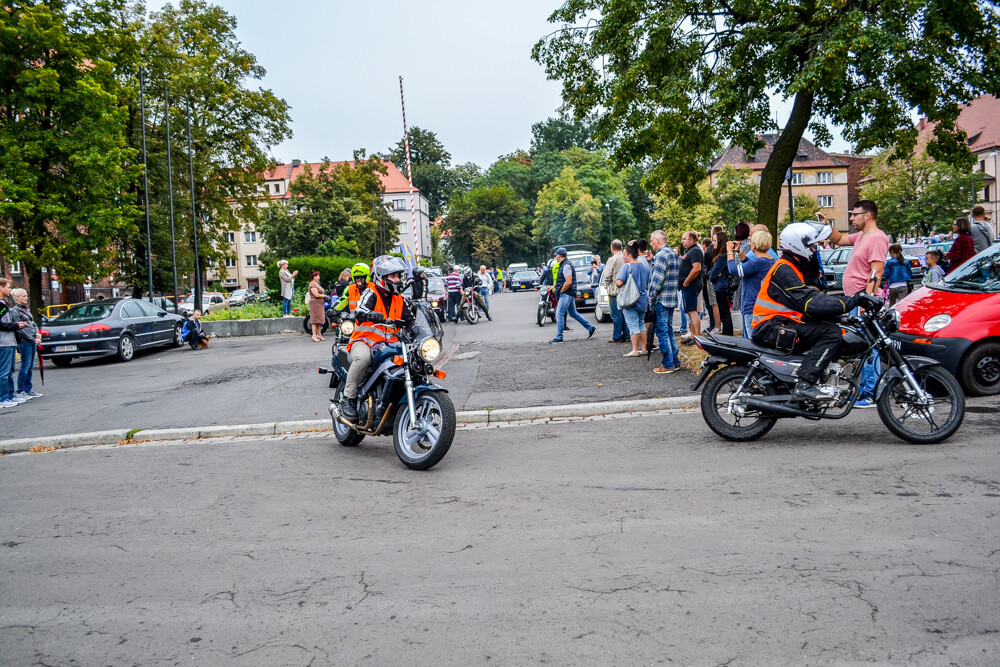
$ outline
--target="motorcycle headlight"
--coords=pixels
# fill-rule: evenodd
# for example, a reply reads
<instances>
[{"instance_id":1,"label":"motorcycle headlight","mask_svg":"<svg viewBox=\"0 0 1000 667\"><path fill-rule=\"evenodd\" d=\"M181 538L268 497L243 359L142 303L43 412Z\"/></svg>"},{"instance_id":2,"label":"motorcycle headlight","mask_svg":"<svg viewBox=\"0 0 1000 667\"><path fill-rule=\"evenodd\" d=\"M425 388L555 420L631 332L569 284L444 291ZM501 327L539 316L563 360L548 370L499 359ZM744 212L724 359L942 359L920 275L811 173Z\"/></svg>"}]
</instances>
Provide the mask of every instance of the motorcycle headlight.
<instances>
[{"instance_id":1,"label":"motorcycle headlight","mask_svg":"<svg viewBox=\"0 0 1000 667\"><path fill-rule=\"evenodd\" d=\"M346 320L340 324L340 329L343 334L349 336L353 334L355 327L354 321Z\"/></svg>"},{"instance_id":2,"label":"motorcycle headlight","mask_svg":"<svg viewBox=\"0 0 1000 667\"><path fill-rule=\"evenodd\" d=\"M900 326L901 316L898 310L891 308L882 316L882 324L887 333L893 333L898 332Z\"/></svg>"},{"instance_id":3,"label":"motorcycle headlight","mask_svg":"<svg viewBox=\"0 0 1000 667\"><path fill-rule=\"evenodd\" d=\"M437 308L439 306L439 302L435 300L436 301L432 301L432 306L433 308Z\"/></svg>"},{"instance_id":4,"label":"motorcycle headlight","mask_svg":"<svg viewBox=\"0 0 1000 667\"><path fill-rule=\"evenodd\" d=\"M947 314L939 314L930 318L924 323L923 327L926 332L935 332L947 326L952 320L951 316Z\"/></svg>"},{"instance_id":5,"label":"motorcycle headlight","mask_svg":"<svg viewBox=\"0 0 1000 667\"><path fill-rule=\"evenodd\" d=\"M436 338L428 337L421 342L419 348L419 354L428 363L433 362L440 356L441 350L441 344Z\"/></svg>"}]
</instances>

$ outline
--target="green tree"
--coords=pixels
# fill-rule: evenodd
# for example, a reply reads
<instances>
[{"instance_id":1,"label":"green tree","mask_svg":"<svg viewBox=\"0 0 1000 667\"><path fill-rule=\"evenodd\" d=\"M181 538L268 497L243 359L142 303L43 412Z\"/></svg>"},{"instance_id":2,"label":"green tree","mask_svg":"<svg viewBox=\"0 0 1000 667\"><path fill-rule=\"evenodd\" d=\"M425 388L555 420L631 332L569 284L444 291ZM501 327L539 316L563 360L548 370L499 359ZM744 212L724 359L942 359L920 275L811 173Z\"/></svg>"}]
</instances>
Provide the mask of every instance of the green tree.
<instances>
[{"instance_id":1,"label":"green tree","mask_svg":"<svg viewBox=\"0 0 1000 667\"><path fill-rule=\"evenodd\" d=\"M748 169L737 170L730 165L726 165L718 173L715 178L715 186L712 190L711 195L720 212L721 222L731 233L737 223L742 221L752 225L758 219L757 208L759 197L759 187L752 179L752 171Z\"/></svg>"},{"instance_id":2,"label":"green tree","mask_svg":"<svg viewBox=\"0 0 1000 667\"><path fill-rule=\"evenodd\" d=\"M758 220L775 231L782 181L796 154L802 135L808 126L821 144L829 140L828 122L843 128L844 136L860 150L895 145L897 156L909 156L917 139L910 112L917 108L938 126L928 150L932 157L962 167L972 164L964 133L954 125L962 102L986 92L1000 95L1000 16L992 2L967 2L952 7L933 0L851 0L799 3L747 0L735 3L724 0L567 0L549 19L564 28L536 43L531 56L545 67L548 77L562 81L564 104L579 118L597 114L594 136L598 141L614 141L614 157L620 165L656 160L646 180L653 187L666 186L668 194L693 204L707 164L731 141L753 153L762 146L759 134L776 129L768 94L772 91L793 101L791 113L761 175Z\"/></svg>"},{"instance_id":3,"label":"green tree","mask_svg":"<svg viewBox=\"0 0 1000 667\"><path fill-rule=\"evenodd\" d=\"M805 193L794 195L793 200L794 214L796 221L815 220L816 213L820 211L820 207L816 199ZM790 219L789 213L787 209L778 226L782 227L788 223Z\"/></svg>"},{"instance_id":4,"label":"green tree","mask_svg":"<svg viewBox=\"0 0 1000 667\"><path fill-rule=\"evenodd\" d=\"M918 152L909 160L890 161L888 151L874 158L865 175L875 179L863 185L860 192L862 197L876 201L879 207L879 227L895 236L916 232L924 236L936 231L950 231L955 218L963 214L971 200L972 177L969 172L957 169L946 163L935 160L923 152ZM982 188L982 182L978 180L975 188Z\"/></svg>"},{"instance_id":5,"label":"green tree","mask_svg":"<svg viewBox=\"0 0 1000 667\"><path fill-rule=\"evenodd\" d=\"M0 7L0 252L10 260L22 262L28 279L31 311L36 313L42 306L41 267L50 268L64 282L81 282L109 271L111 256L107 249L115 235L136 233L134 203L123 195L141 173L136 167L136 153L126 144L125 115L116 98L118 88L111 63L105 59L104 40L81 19L70 2L51 0L47 2L16 2Z\"/></svg>"},{"instance_id":6,"label":"green tree","mask_svg":"<svg viewBox=\"0 0 1000 667\"><path fill-rule=\"evenodd\" d=\"M589 118L580 120L567 116L557 116L532 125L531 153L535 155L541 153L558 153L564 150L575 147L590 151L598 150L601 146L594 138L593 119Z\"/></svg>"},{"instance_id":7,"label":"green tree","mask_svg":"<svg viewBox=\"0 0 1000 667\"><path fill-rule=\"evenodd\" d=\"M600 237L603 218L601 210L601 202L590 193L589 189L578 180L576 170L570 166L566 166L560 175L545 186L539 194L534 216L533 237L546 251L549 246L572 243L597 245Z\"/></svg>"},{"instance_id":8,"label":"green tree","mask_svg":"<svg viewBox=\"0 0 1000 667\"><path fill-rule=\"evenodd\" d=\"M443 226L450 232L449 249L455 259L464 262L478 262L490 265L505 266L508 260L523 258L531 249L526 204L508 184L476 186L470 191L454 196L449 205L449 214Z\"/></svg>"},{"instance_id":9,"label":"green tree","mask_svg":"<svg viewBox=\"0 0 1000 667\"><path fill-rule=\"evenodd\" d=\"M699 186L698 195L698 202L692 205L674 195L665 193L654 197L655 207L652 217L659 225L666 235L668 244L674 247L679 247L684 231L693 230L703 236L709 233L713 225L719 223L721 210L712 196L708 181L704 180Z\"/></svg>"},{"instance_id":10,"label":"green tree","mask_svg":"<svg viewBox=\"0 0 1000 667\"><path fill-rule=\"evenodd\" d=\"M387 170L383 162L375 156L368 160L362 150L355 154L354 166L347 162L335 165L325 158L317 172L308 167L290 186L291 198L277 202L266 208L266 213L257 227L269 249L259 258L267 265L281 257L316 255L330 255L373 256L376 251L376 222L373 218L371 204L373 191L380 196L383 191L380 176ZM397 225L390 225L390 243L394 246L397 235Z\"/></svg>"}]
</instances>

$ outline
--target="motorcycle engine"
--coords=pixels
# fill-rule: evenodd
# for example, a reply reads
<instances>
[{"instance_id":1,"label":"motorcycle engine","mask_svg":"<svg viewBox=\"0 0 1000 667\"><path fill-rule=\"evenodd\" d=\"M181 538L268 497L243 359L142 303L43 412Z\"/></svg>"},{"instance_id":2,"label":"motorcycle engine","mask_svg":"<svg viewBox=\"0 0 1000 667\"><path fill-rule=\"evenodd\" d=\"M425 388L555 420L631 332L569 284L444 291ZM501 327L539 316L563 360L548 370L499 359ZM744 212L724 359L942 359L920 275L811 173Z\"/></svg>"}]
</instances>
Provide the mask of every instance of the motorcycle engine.
<instances>
[{"instance_id":1,"label":"motorcycle engine","mask_svg":"<svg viewBox=\"0 0 1000 667\"><path fill-rule=\"evenodd\" d=\"M828 386L836 387L837 391L837 399L844 396L848 396L850 392L850 388L848 384L842 382L845 369L839 362L831 362L825 370L822 382Z\"/></svg>"},{"instance_id":2,"label":"motorcycle engine","mask_svg":"<svg viewBox=\"0 0 1000 667\"><path fill-rule=\"evenodd\" d=\"M357 423L362 425L367 423L368 415L368 409L369 403L366 396L359 398L357 402L358 421Z\"/></svg>"}]
</instances>

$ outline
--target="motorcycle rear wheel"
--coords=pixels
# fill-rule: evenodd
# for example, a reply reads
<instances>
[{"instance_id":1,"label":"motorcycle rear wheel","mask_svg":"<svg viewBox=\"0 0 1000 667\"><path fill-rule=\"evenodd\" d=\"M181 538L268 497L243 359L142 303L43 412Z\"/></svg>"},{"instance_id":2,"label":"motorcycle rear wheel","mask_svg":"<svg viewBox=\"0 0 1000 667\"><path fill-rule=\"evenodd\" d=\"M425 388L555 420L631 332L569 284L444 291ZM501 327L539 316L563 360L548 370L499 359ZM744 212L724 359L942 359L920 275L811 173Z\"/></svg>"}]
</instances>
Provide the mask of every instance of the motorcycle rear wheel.
<instances>
[{"instance_id":1,"label":"motorcycle rear wheel","mask_svg":"<svg viewBox=\"0 0 1000 667\"><path fill-rule=\"evenodd\" d=\"M963 421L965 412L965 398L958 381L949 373L939 366L926 366L912 370L915 378L924 391L932 395L933 403L930 409L921 407L907 398L908 388L902 376L893 377L887 381L877 401L877 411L882 422L894 435L913 444L936 444L945 440L955 433Z\"/></svg>"},{"instance_id":2,"label":"motorcycle rear wheel","mask_svg":"<svg viewBox=\"0 0 1000 667\"><path fill-rule=\"evenodd\" d=\"M543 327L546 314L546 308L544 304L539 304L537 308L536 316L537 320L537 324L539 327Z\"/></svg>"},{"instance_id":3,"label":"motorcycle rear wheel","mask_svg":"<svg viewBox=\"0 0 1000 667\"><path fill-rule=\"evenodd\" d=\"M395 452L403 464L413 470L427 470L441 461L447 453L453 441L456 428L456 416L453 403L446 392L435 390L428 390L415 397L414 408L418 422L425 419L429 422L430 430L425 433L411 433L409 411L404 404L398 407L393 429L393 441Z\"/></svg>"},{"instance_id":4,"label":"motorcycle rear wheel","mask_svg":"<svg viewBox=\"0 0 1000 667\"><path fill-rule=\"evenodd\" d=\"M303 329L305 333L311 335L312 331L310 321L310 316L306 315L303 319ZM324 334L328 331L329 327L329 320L325 319L323 324L321 326L321 333Z\"/></svg>"},{"instance_id":5,"label":"motorcycle rear wheel","mask_svg":"<svg viewBox=\"0 0 1000 667\"><path fill-rule=\"evenodd\" d=\"M701 409L704 420L711 430L724 439L735 442L744 442L756 440L771 430L778 420L773 417L765 417L761 413L749 410L742 416L729 414L727 410L730 396L738 389L749 369L744 366L729 366L715 372L705 385L701 395ZM757 378L753 378L744 391L752 396L763 396L771 393L767 388L757 382Z\"/></svg>"},{"instance_id":6,"label":"motorcycle rear wheel","mask_svg":"<svg viewBox=\"0 0 1000 667\"><path fill-rule=\"evenodd\" d=\"M346 426L337 419L333 420L333 429L335 437L342 446L349 447L357 446L360 442L364 440L364 435L360 434ZM342 389L338 388L334 399L338 401L342 398Z\"/></svg>"}]
</instances>

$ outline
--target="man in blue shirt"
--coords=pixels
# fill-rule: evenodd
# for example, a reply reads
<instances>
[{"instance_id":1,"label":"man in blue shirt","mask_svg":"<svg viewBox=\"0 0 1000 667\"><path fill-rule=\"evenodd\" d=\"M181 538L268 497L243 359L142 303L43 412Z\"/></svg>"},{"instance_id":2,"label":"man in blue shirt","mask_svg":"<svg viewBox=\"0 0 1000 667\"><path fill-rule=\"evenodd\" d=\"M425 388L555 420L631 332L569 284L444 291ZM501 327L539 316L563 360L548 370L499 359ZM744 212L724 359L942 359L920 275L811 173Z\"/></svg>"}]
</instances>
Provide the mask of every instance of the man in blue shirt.
<instances>
[{"instance_id":1,"label":"man in blue shirt","mask_svg":"<svg viewBox=\"0 0 1000 667\"><path fill-rule=\"evenodd\" d=\"M681 368L679 360L677 343L675 339L672 324L674 310L677 306L678 286L679 258L666 244L665 233L661 230L655 230L650 237L650 245L655 254L648 284L648 294L650 302L655 311L656 317L654 326L662 357L661 365L653 371L662 374L675 372Z\"/></svg>"}]
</instances>

